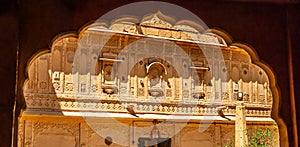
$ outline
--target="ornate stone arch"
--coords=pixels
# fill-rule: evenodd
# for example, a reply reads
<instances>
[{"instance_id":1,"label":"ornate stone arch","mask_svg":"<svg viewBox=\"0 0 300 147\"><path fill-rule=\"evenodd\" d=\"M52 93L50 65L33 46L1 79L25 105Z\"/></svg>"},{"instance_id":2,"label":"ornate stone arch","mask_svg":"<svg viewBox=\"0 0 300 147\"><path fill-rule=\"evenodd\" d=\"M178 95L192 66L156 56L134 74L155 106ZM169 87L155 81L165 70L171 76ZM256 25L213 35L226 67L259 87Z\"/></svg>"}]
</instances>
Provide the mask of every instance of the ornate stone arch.
<instances>
[{"instance_id":1,"label":"ornate stone arch","mask_svg":"<svg viewBox=\"0 0 300 147\"><path fill-rule=\"evenodd\" d=\"M220 36L226 41L229 46L236 47L234 46L239 47L243 49L250 55L252 63L256 64L257 65L263 69L267 74L269 79L270 85L269 85L271 89L273 97L272 111L271 116L277 123L279 127L280 140L281 146L287 146L288 142L288 136L287 129L286 125L282 119L279 114L280 106L280 101L282 101L282 98L280 94L280 90L277 84L277 79L272 68L265 63L265 62L260 59L258 54L252 46L244 43L238 43L234 42L233 38L226 32L224 30L216 29L211 29L211 33L212 32Z\"/></svg>"},{"instance_id":2,"label":"ornate stone arch","mask_svg":"<svg viewBox=\"0 0 300 147\"><path fill-rule=\"evenodd\" d=\"M269 79L270 85L269 85L271 89L273 98L272 111L271 116L277 123L279 127L281 145L285 146L288 142L286 125L280 117L279 114L279 104L281 100L280 91L277 85L277 80L272 69L267 64L260 60L258 55L255 50L249 45L242 43L235 43L231 36L223 30L217 29L211 29L208 35L212 35L217 40L212 43L219 43L219 44L234 48L240 48L247 52L251 59L251 63L255 64L261 68L266 72ZM126 18L117 20L110 26L104 22L98 22L91 25L87 25L80 30L78 34L74 33L59 35L55 37L50 46L51 50L44 50L34 55L29 61L26 68L26 73L29 74L29 69L35 60L45 54L50 53L54 50L55 47L51 45L58 43L56 42L63 40L67 38L72 38L75 43L77 40L84 39L83 34L88 30L92 28L95 29L100 29L107 30L118 31L135 34L140 34L139 30L136 27L136 19L124 19ZM173 26L174 22L169 23L167 20L162 20L160 15L154 15L153 18L147 16L146 24L152 21L156 23L157 21L161 21L159 26L163 28L173 27L181 25L185 25L186 26L192 22L188 21L180 21ZM167 38L178 39L176 34L170 36L166 34L161 34L149 31L150 30L145 29L144 34L155 36L163 37ZM184 36L180 36L179 39L189 39L189 35ZM24 89L27 84L28 86L29 79L24 82ZM193 26L185 27L187 29L193 28ZM123 21L126 21L126 25L122 24ZM133 20L135 22L129 22ZM139 23L143 25L143 22Z\"/></svg>"}]
</instances>

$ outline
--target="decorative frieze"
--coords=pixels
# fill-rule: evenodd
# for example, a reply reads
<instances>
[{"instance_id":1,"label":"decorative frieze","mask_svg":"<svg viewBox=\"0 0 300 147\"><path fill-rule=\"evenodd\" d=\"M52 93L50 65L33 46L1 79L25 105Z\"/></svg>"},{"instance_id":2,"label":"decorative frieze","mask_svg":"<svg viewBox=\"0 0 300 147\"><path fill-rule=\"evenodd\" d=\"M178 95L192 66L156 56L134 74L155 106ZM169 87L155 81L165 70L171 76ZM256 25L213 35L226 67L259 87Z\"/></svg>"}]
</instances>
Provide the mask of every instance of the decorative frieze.
<instances>
[{"instance_id":1,"label":"decorative frieze","mask_svg":"<svg viewBox=\"0 0 300 147\"><path fill-rule=\"evenodd\" d=\"M155 102L150 99L146 99L143 101L139 101L136 99L120 99L112 97L109 99L105 98L105 99L97 97L91 98L78 97L77 99L69 98L59 98L54 95L40 95L40 97L36 97L32 96L26 96L27 108L29 110L35 110L41 112L48 109L54 111L78 111L107 112L118 112L127 113L127 110L125 108L125 104L130 103L135 103L135 109L136 113L147 113L168 114L172 114L177 115L181 114L192 115L217 115L217 108L218 104L207 103L202 101L172 101L165 103L166 102L161 103L160 101ZM246 103L246 115L256 117L266 117L270 116L271 108L266 105L266 108L261 108L261 105L253 105L249 103ZM230 104L231 106L223 112L225 115L234 116L235 114L235 105Z\"/></svg>"}]
</instances>

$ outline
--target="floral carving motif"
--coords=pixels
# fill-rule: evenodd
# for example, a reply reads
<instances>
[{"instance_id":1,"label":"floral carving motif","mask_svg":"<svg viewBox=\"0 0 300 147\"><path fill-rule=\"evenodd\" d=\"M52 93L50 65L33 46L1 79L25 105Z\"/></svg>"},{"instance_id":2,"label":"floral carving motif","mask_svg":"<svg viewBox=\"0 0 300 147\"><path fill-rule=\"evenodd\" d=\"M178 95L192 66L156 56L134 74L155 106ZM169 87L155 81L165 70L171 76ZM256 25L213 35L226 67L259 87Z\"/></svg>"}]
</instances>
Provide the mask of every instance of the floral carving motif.
<instances>
[{"instance_id":1,"label":"floral carving motif","mask_svg":"<svg viewBox=\"0 0 300 147\"><path fill-rule=\"evenodd\" d=\"M68 91L73 91L73 83L66 83L65 86L65 90Z\"/></svg>"},{"instance_id":2,"label":"floral carving motif","mask_svg":"<svg viewBox=\"0 0 300 147\"><path fill-rule=\"evenodd\" d=\"M47 87L47 83L45 82L40 82L39 87L42 89L46 89Z\"/></svg>"},{"instance_id":3,"label":"floral carving motif","mask_svg":"<svg viewBox=\"0 0 300 147\"><path fill-rule=\"evenodd\" d=\"M53 88L56 90L60 90L60 82L53 82Z\"/></svg>"}]
</instances>

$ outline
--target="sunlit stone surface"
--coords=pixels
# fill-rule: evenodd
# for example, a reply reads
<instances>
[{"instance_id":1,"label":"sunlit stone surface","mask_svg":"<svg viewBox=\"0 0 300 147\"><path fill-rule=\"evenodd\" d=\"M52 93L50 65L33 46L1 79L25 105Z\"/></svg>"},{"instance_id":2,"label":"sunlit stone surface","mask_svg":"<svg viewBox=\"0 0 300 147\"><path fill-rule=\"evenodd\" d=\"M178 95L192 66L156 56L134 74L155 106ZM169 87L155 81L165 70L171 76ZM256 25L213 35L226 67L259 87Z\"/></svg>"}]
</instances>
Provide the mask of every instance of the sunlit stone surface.
<instances>
[{"instance_id":1,"label":"sunlit stone surface","mask_svg":"<svg viewBox=\"0 0 300 147\"><path fill-rule=\"evenodd\" d=\"M154 118L159 121L158 127L162 138L171 138L171 146L181 147L204 146L226 146L234 136L235 129L236 92L243 92L247 129L276 126L271 118L272 96L269 86L269 80L265 71L251 62L250 55L240 47L228 46L222 37L213 33L201 33L186 22L181 25L171 25L160 12L146 17L138 26L134 23L130 23L131 19L123 19L112 24L108 28L101 24L88 27L80 32L78 36L70 35L61 36L54 41L51 48L51 52L38 56L31 61L28 67L28 79L25 84L24 93L27 107L20 119L19 127L18 146L54 146L58 147L91 146L107 146L104 140L106 136L102 136L104 131L108 135L115 131L122 135L115 137L111 134L113 141L112 146L138 146L140 138L149 138ZM221 105L228 107L223 112L231 121L218 116L216 107ZM132 105L139 118L129 115L126 109L126 105ZM278 134L276 129L274 146L278 146ZM135 127L146 129L131 129Z\"/></svg>"}]
</instances>

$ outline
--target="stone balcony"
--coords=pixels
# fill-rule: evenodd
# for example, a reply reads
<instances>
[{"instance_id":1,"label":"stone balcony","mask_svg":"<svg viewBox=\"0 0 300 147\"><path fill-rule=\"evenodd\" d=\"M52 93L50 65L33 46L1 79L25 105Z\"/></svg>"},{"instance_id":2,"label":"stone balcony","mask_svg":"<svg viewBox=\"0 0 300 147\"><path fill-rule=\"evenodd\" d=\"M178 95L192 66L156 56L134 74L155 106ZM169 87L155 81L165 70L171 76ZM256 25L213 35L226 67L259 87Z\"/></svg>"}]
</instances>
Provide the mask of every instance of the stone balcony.
<instances>
[{"instance_id":1,"label":"stone balcony","mask_svg":"<svg viewBox=\"0 0 300 147\"><path fill-rule=\"evenodd\" d=\"M134 110L135 110L137 114L160 114L167 115L206 116L204 115L214 116L218 115L216 107L223 105L227 106L228 109L223 110L225 115L230 116L235 116L235 108L236 104L233 102L227 102L215 101L217 102L198 100L194 99L174 100L168 100L156 98L150 98L146 99L123 97L124 98L112 97L90 96L76 95L76 99L73 95L64 95L42 94L37 95L33 94L26 94L25 96L27 107L27 112L33 112L33 111L41 113L46 112L96 112L119 113L127 113L125 105L129 104L134 106ZM253 117L270 117L271 113L271 105L256 104L252 103L245 102L246 110L246 116Z\"/></svg>"}]
</instances>

